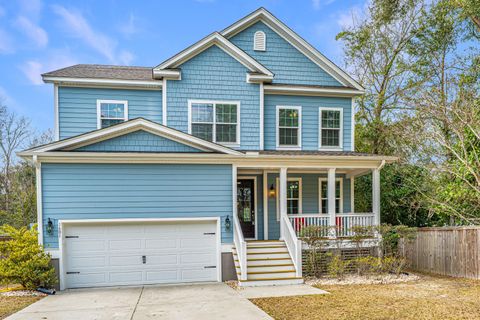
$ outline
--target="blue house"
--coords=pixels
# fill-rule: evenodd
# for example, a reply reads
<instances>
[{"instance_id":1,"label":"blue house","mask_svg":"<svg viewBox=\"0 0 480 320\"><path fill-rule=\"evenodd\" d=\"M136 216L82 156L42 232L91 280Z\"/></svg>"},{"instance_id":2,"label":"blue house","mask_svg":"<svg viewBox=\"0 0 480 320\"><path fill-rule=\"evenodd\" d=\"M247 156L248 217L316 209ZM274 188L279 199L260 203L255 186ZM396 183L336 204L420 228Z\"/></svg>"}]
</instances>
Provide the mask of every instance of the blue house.
<instances>
[{"instance_id":1,"label":"blue house","mask_svg":"<svg viewBox=\"0 0 480 320\"><path fill-rule=\"evenodd\" d=\"M354 100L365 91L356 81L264 8L260 8L221 31L211 34L155 67L138 67L95 65L76 65L43 74L43 81L53 84L56 141L21 152L20 156L33 162L36 166L39 240L58 265L61 289L67 288L229 280L238 279L241 285L285 284L302 282L302 243L299 238L302 228L311 225L331 227L330 238L352 236L351 227L380 224L380 169L395 158L354 152ZM372 212L356 213L354 209L354 178L372 173Z\"/></svg>"}]
</instances>

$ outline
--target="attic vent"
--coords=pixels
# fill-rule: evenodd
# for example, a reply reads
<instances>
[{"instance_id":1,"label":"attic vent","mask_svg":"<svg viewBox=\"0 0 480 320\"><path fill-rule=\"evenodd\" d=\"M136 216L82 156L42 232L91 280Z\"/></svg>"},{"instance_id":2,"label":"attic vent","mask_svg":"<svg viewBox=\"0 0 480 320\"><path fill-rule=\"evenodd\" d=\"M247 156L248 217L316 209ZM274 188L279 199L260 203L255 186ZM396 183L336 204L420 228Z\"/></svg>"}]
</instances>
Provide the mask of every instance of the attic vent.
<instances>
[{"instance_id":1,"label":"attic vent","mask_svg":"<svg viewBox=\"0 0 480 320\"><path fill-rule=\"evenodd\" d=\"M264 32L262 31L256 31L254 35L254 50L257 51L265 51L266 49L266 36Z\"/></svg>"}]
</instances>

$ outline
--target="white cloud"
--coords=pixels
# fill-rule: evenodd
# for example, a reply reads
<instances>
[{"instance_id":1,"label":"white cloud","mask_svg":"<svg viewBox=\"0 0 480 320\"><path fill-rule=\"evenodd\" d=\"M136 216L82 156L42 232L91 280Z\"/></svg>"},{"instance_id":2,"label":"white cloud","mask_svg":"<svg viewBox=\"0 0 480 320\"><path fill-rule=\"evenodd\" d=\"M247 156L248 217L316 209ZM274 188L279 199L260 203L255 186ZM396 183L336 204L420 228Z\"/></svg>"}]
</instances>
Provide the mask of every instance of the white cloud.
<instances>
[{"instance_id":1,"label":"white cloud","mask_svg":"<svg viewBox=\"0 0 480 320\"><path fill-rule=\"evenodd\" d=\"M131 36L139 32L139 30L137 26L136 25L136 17L132 14L130 14L129 18L127 23L122 24L119 28L120 32L127 38L131 38Z\"/></svg>"},{"instance_id":2,"label":"white cloud","mask_svg":"<svg viewBox=\"0 0 480 320\"><path fill-rule=\"evenodd\" d=\"M315 10L319 10L321 7L326 6L336 1L337 0L312 0L312 5Z\"/></svg>"},{"instance_id":3,"label":"white cloud","mask_svg":"<svg viewBox=\"0 0 480 320\"><path fill-rule=\"evenodd\" d=\"M46 47L48 43L48 36L46 31L42 28L24 16L21 16L16 19L15 24L19 29L39 47L42 48Z\"/></svg>"},{"instance_id":4,"label":"white cloud","mask_svg":"<svg viewBox=\"0 0 480 320\"><path fill-rule=\"evenodd\" d=\"M48 61L46 62L41 62L37 60L30 60L23 63L19 68L23 73L28 80L34 85L39 85L43 84L41 74L51 71L59 69L76 64L77 60L72 56L68 50L59 50L61 51L56 51L50 54L46 59L42 59L42 61Z\"/></svg>"},{"instance_id":5,"label":"white cloud","mask_svg":"<svg viewBox=\"0 0 480 320\"><path fill-rule=\"evenodd\" d=\"M21 14L27 16L32 19L36 21L40 18L40 16L43 6L43 4L41 0L19 0L18 3L20 7L20 10Z\"/></svg>"},{"instance_id":6,"label":"white cloud","mask_svg":"<svg viewBox=\"0 0 480 320\"><path fill-rule=\"evenodd\" d=\"M69 10L62 6L58 5L52 5L53 9L56 14L62 18L62 25L66 30L70 32L72 36L81 40L90 47L108 59L110 63L116 64L121 63L126 61L131 62L133 55L127 51L123 51L118 55L117 41L102 33L93 29L92 27L80 12Z\"/></svg>"},{"instance_id":7,"label":"white cloud","mask_svg":"<svg viewBox=\"0 0 480 320\"><path fill-rule=\"evenodd\" d=\"M13 43L13 40L9 33L3 29L0 29L0 54L7 54L14 53L15 51Z\"/></svg>"},{"instance_id":8,"label":"white cloud","mask_svg":"<svg viewBox=\"0 0 480 320\"><path fill-rule=\"evenodd\" d=\"M5 16L6 12L4 8L0 6L0 17L1 17Z\"/></svg>"},{"instance_id":9,"label":"white cloud","mask_svg":"<svg viewBox=\"0 0 480 320\"><path fill-rule=\"evenodd\" d=\"M364 18L368 11L368 9L369 1L365 1L364 5L362 6L353 6L345 13L346 12L341 12L337 17L337 24L343 29L347 29L353 27L358 20Z\"/></svg>"}]
</instances>

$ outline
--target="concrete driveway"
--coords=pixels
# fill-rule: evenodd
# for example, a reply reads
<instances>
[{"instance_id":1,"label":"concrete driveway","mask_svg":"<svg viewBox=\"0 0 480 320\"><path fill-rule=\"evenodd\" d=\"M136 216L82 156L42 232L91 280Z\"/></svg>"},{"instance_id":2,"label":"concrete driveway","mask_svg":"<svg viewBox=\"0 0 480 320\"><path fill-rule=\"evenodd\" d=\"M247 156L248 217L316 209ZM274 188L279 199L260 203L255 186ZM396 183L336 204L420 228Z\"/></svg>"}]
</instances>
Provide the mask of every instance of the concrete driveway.
<instances>
[{"instance_id":1,"label":"concrete driveway","mask_svg":"<svg viewBox=\"0 0 480 320\"><path fill-rule=\"evenodd\" d=\"M95 289L81 289L65 291L53 296L49 296L17 313L7 318L9 320L51 320L64 319L73 320L78 319L87 320L94 319L98 320L105 319L113 320L167 319L227 319L231 320L238 319L272 319L269 316L238 293L223 283L206 284L132 287Z\"/></svg>"}]
</instances>

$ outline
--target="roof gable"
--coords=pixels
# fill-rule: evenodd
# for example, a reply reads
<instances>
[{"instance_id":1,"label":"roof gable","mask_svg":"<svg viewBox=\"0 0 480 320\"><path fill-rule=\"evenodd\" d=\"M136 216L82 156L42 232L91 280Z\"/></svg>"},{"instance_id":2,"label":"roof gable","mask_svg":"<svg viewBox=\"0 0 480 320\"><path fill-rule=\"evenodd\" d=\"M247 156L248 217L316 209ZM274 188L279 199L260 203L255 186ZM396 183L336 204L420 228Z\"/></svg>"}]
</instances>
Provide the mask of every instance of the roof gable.
<instances>
[{"instance_id":1,"label":"roof gable","mask_svg":"<svg viewBox=\"0 0 480 320\"><path fill-rule=\"evenodd\" d=\"M221 33L225 38L230 39L242 31L251 26L259 21L261 21L268 26L297 49L334 78L345 86L354 88L362 91L365 89L349 75L347 73L337 66L301 37L263 7L259 9L244 17L222 31Z\"/></svg>"},{"instance_id":2,"label":"roof gable","mask_svg":"<svg viewBox=\"0 0 480 320\"><path fill-rule=\"evenodd\" d=\"M154 78L165 77L165 71L170 72L174 72L180 65L214 45L217 46L242 64L251 72L258 73L270 76L273 76L273 73L261 64L225 38L217 32L215 32L170 58L165 61L153 69Z\"/></svg>"},{"instance_id":3,"label":"roof gable","mask_svg":"<svg viewBox=\"0 0 480 320\"><path fill-rule=\"evenodd\" d=\"M242 155L243 153L215 143L207 141L183 132L159 124L142 118L137 118L113 126L86 133L81 135L58 141L45 145L29 149L18 153L19 156L27 156L34 155L38 153L54 151L71 151L86 146L94 144L140 130L143 130L150 133L191 147L206 152L212 152L236 155Z\"/></svg>"}]
</instances>

